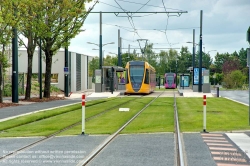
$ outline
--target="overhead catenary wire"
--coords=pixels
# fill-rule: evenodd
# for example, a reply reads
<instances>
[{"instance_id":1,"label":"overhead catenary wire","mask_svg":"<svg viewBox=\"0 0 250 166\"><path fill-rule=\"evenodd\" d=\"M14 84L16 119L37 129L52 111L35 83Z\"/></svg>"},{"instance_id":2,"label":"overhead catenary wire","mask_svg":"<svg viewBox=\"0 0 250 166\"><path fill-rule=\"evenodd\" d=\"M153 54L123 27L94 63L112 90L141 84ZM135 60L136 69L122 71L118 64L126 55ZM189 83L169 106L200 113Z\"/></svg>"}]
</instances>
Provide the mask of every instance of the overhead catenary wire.
<instances>
[{"instance_id":1,"label":"overhead catenary wire","mask_svg":"<svg viewBox=\"0 0 250 166\"><path fill-rule=\"evenodd\" d=\"M136 12L138 12L140 10L151 1L149 0L148 1L148 2L142 5Z\"/></svg>"},{"instance_id":2,"label":"overhead catenary wire","mask_svg":"<svg viewBox=\"0 0 250 166\"><path fill-rule=\"evenodd\" d=\"M167 21L166 25L165 32L166 39L169 45L170 45L167 35L167 30L169 18L169 14L167 12ZM167 11L163 0L162 1L165 11Z\"/></svg>"},{"instance_id":3,"label":"overhead catenary wire","mask_svg":"<svg viewBox=\"0 0 250 166\"><path fill-rule=\"evenodd\" d=\"M135 2L130 1L126 0L119 0L117 1L121 1L134 4L145 5L143 3ZM159 6L158 6L146 4L145 6L149 6L159 8L163 8L165 7ZM168 9L181 11L183 11L183 10L171 8L165 8Z\"/></svg>"},{"instance_id":4,"label":"overhead catenary wire","mask_svg":"<svg viewBox=\"0 0 250 166\"><path fill-rule=\"evenodd\" d=\"M119 7L112 5L109 4L101 1L97 1L100 3L110 6L115 8L120 9ZM127 10L127 12L128 12L128 11Z\"/></svg>"},{"instance_id":5,"label":"overhead catenary wire","mask_svg":"<svg viewBox=\"0 0 250 166\"><path fill-rule=\"evenodd\" d=\"M201 28L198 26L196 27L186 27L180 28L182 27L178 28L168 28L168 30L174 30L187 29L187 30L190 29L197 29ZM120 28L128 29L132 29L134 28L119 25L114 24L102 23L105 25L116 26ZM141 28L135 30L146 31L153 31L154 30L159 31L163 31L166 29L139 29Z\"/></svg>"},{"instance_id":6,"label":"overhead catenary wire","mask_svg":"<svg viewBox=\"0 0 250 166\"><path fill-rule=\"evenodd\" d=\"M106 5L117 8L118 9L120 9L124 12L112 12L117 16L121 13L125 13L131 26L131 28L129 27L124 27L116 25L112 25L115 26L120 27L125 30L129 32L133 32L134 34L133 38L134 42L136 40L135 35L136 35L140 38L138 39L142 39L138 31L141 30L147 30L145 29L137 29L133 19L133 17L138 17L136 14L143 13L149 13L153 14L162 13L166 13L168 17L167 19L167 23L164 31L166 38L167 42L171 48L171 45L168 39L167 33L168 27L168 22L170 14L175 13L177 12L168 12L166 7L163 1L162 2L164 7L160 7L165 9L165 12L139 12L142 8L146 6L150 6L156 7L158 6L150 5L149 4L149 2L152 0L148 0L144 3L140 3L136 2L133 4L141 5L141 7L134 12L130 12L126 10L123 6L118 3L117 1L121 1L129 3L133 3L132 1L124 0L114 0L118 6L119 7L100 1L98 1ZM167 9L170 9L179 11L181 12L177 14L180 16L180 13L183 13L182 10L170 8ZM113 13L111 12L105 12L108 13ZM90 12L93 13L97 13L95 12ZM143 17L144 16L139 16L139 17ZM184 11L185 13L187 12L185 11ZM143 39L142 41L144 42ZM104 11L103 13L105 13ZM147 14L146 16L148 16Z\"/></svg>"},{"instance_id":7,"label":"overhead catenary wire","mask_svg":"<svg viewBox=\"0 0 250 166\"><path fill-rule=\"evenodd\" d=\"M134 30L134 36L136 33L139 37L140 39L141 37L136 30L132 17L133 16L129 16L127 13L128 17L128 20L131 26ZM114 0L120 8L124 11L126 10L124 9L123 9L119 3L115 0ZM137 10L137 12L138 12L138 11Z\"/></svg>"}]
</instances>

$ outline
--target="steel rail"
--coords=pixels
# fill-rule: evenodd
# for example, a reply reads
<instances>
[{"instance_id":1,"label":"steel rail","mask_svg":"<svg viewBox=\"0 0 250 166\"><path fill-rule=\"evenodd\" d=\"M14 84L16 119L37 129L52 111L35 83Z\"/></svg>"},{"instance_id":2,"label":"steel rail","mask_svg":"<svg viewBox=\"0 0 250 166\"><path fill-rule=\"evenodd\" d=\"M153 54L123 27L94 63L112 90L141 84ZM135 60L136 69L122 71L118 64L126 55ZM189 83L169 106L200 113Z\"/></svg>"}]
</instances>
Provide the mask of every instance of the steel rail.
<instances>
[{"instance_id":1,"label":"steel rail","mask_svg":"<svg viewBox=\"0 0 250 166\"><path fill-rule=\"evenodd\" d=\"M175 91L174 93L174 105L175 119L176 135L177 139L176 137L177 147L176 146L177 151L177 165L180 166L185 166L184 163L183 148L181 137L179 126L178 116L178 112L176 102Z\"/></svg>"},{"instance_id":2,"label":"steel rail","mask_svg":"<svg viewBox=\"0 0 250 166\"><path fill-rule=\"evenodd\" d=\"M140 114L153 102L160 96L162 95L164 91L161 94L156 97L151 101L144 107L135 115L120 128L114 133L107 138L91 152L87 157L80 161L79 162L77 165L78 166L84 166L90 162L95 156L113 140L125 127L131 122Z\"/></svg>"},{"instance_id":3,"label":"steel rail","mask_svg":"<svg viewBox=\"0 0 250 166\"><path fill-rule=\"evenodd\" d=\"M72 128L81 124L83 122L79 121L81 122L77 122L66 127L47 136L41 139L24 146L3 156L0 156L0 161L4 159L17 154L22 151L29 149L41 143L51 139L55 137L56 135ZM134 98L130 100L105 110L94 115L85 119L85 121L88 121L101 115L109 111L121 106L137 99L139 98L134 99ZM143 96L139 97L140 98ZM98 102L97 104L99 104ZM95 103L94 105L96 105Z\"/></svg>"}]
</instances>

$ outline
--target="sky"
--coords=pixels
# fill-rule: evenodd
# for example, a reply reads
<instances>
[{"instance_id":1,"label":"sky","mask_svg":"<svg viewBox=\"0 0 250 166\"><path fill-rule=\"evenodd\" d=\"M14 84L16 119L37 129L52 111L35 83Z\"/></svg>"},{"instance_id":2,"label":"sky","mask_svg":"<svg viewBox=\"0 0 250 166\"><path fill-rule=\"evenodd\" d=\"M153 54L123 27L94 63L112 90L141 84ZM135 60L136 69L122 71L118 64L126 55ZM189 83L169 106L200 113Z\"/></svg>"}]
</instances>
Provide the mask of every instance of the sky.
<instances>
[{"instance_id":1,"label":"sky","mask_svg":"<svg viewBox=\"0 0 250 166\"><path fill-rule=\"evenodd\" d=\"M120 35L122 39L122 53L127 53L129 45L131 54L135 48L140 48L139 41L142 48L145 46L145 41L149 44L153 43L153 52L158 53L162 50L167 51L171 48L175 49L179 52L182 46L188 47L188 49L192 54L193 44L188 42L193 42L193 29L195 29L195 43L198 44L200 36L200 14L202 9L203 14L202 21L202 52L209 53L213 59L217 52L222 53L231 53L238 51L242 48L246 49L250 46L246 40L246 33L250 24L250 0L163 0L99 0L91 12L114 12L102 14L102 43L107 45L103 46L104 56L109 55L114 55L118 53L118 29L120 29ZM82 28L84 31L77 35L71 42L69 50L75 52L91 56L99 56L99 51L94 49L99 49L100 23L100 13L90 13L86 19ZM148 13L122 14L117 15L123 17L117 17L114 13L123 11L137 12L177 12L175 13L166 13L150 14ZM93 2L86 4L86 8L93 6ZM136 53L140 53L140 49L136 49ZM95 43L96 45L86 43L88 42ZM107 44L112 42L116 44ZM196 50L199 49L197 44Z\"/></svg>"}]
</instances>

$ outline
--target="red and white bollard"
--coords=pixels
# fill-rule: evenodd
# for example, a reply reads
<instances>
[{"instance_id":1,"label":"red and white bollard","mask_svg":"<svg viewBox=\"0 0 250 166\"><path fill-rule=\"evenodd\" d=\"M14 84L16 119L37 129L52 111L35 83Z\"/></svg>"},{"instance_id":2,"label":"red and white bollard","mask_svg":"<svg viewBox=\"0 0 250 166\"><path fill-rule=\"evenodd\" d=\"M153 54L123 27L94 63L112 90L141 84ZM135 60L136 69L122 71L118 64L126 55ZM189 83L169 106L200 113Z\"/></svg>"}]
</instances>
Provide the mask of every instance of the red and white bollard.
<instances>
[{"instance_id":1,"label":"red and white bollard","mask_svg":"<svg viewBox=\"0 0 250 166\"><path fill-rule=\"evenodd\" d=\"M206 129L206 95L203 95L203 132L207 132Z\"/></svg>"},{"instance_id":2,"label":"red and white bollard","mask_svg":"<svg viewBox=\"0 0 250 166\"><path fill-rule=\"evenodd\" d=\"M85 94L83 94L82 97L82 133L84 136L85 132Z\"/></svg>"}]
</instances>

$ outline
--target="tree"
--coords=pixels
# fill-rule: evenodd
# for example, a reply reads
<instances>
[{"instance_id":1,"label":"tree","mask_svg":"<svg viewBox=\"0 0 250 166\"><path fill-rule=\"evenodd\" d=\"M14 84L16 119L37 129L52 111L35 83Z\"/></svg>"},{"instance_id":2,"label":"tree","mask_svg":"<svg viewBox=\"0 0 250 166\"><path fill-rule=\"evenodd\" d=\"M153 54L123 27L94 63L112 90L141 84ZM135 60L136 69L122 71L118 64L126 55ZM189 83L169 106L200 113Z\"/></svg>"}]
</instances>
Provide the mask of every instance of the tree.
<instances>
[{"instance_id":1,"label":"tree","mask_svg":"<svg viewBox=\"0 0 250 166\"><path fill-rule=\"evenodd\" d=\"M241 48L241 49L238 54L238 56L240 63L240 68L242 69L247 68L247 49Z\"/></svg>"},{"instance_id":2,"label":"tree","mask_svg":"<svg viewBox=\"0 0 250 166\"><path fill-rule=\"evenodd\" d=\"M179 59L178 62L178 72L181 73L187 73L187 69L192 66L192 54L189 52L187 47L182 47L180 53L180 57L177 59Z\"/></svg>"},{"instance_id":3,"label":"tree","mask_svg":"<svg viewBox=\"0 0 250 166\"><path fill-rule=\"evenodd\" d=\"M3 88L2 90L3 75L5 68L8 67L8 64L6 56L6 47L10 44L13 33L12 32L12 27L16 27L17 29L20 14L15 12L14 9L17 10L18 10L22 3L19 1L2 0L1 2L0 9L0 50L1 48L0 53L0 103L4 102L3 101Z\"/></svg>"},{"instance_id":4,"label":"tree","mask_svg":"<svg viewBox=\"0 0 250 166\"><path fill-rule=\"evenodd\" d=\"M169 50L168 63L169 71L172 72L177 72L175 71L176 69L176 61L178 57L178 52L175 50L171 49Z\"/></svg>"},{"instance_id":5,"label":"tree","mask_svg":"<svg viewBox=\"0 0 250 166\"><path fill-rule=\"evenodd\" d=\"M87 12L85 8L85 3L92 1L90 0L85 1L81 0L47 0L40 6L43 8L45 13L42 17L43 22L40 22L40 31L44 33L39 37L41 38L42 48L45 54L46 60L45 78L44 97L49 98L50 96L51 73L52 63L52 58L55 53L62 47L68 47L71 39L81 32L81 28L86 18L97 2Z\"/></svg>"},{"instance_id":6,"label":"tree","mask_svg":"<svg viewBox=\"0 0 250 166\"><path fill-rule=\"evenodd\" d=\"M97 57L93 57L91 61L89 63L89 70L87 71L89 71L88 75L91 77L95 76L94 75L95 70L99 68L99 57L95 56Z\"/></svg>"},{"instance_id":7,"label":"tree","mask_svg":"<svg viewBox=\"0 0 250 166\"><path fill-rule=\"evenodd\" d=\"M21 26L19 30L20 34L26 38L27 38L27 45L21 38L20 40L20 44L24 46L27 50L28 60L26 84L25 99L30 99L31 92L31 88L32 70L33 55L38 42L39 36L41 36L42 32L40 29L40 26L43 21L43 20L39 18L42 18L44 14L44 11L42 7L44 2L44 0L37 0L35 4L33 1L27 0L23 0L24 4L24 10L20 12L23 17L21 18L20 22L20 26Z\"/></svg>"},{"instance_id":8,"label":"tree","mask_svg":"<svg viewBox=\"0 0 250 166\"><path fill-rule=\"evenodd\" d=\"M156 69L157 73L160 75L164 75L164 74L167 70L167 62L168 52L164 51L161 50L161 51L158 56L159 61L157 66Z\"/></svg>"},{"instance_id":9,"label":"tree","mask_svg":"<svg viewBox=\"0 0 250 166\"><path fill-rule=\"evenodd\" d=\"M217 52L217 55L216 53L214 64L216 68L216 73L221 73L222 71L222 67L224 62L230 59L230 54L228 53L223 53L221 54Z\"/></svg>"},{"instance_id":10,"label":"tree","mask_svg":"<svg viewBox=\"0 0 250 166\"><path fill-rule=\"evenodd\" d=\"M153 44L152 43L147 45L146 45L145 49L145 53L144 54L147 62L152 65L157 63L154 62L156 62L155 55L152 49L153 49Z\"/></svg>"},{"instance_id":11,"label":"tree","mask_svg":"<svg viewBox=\"0 0 250 166\"><path fill-rule=\"evenodd\" d=\"M203 53L202 58L202 67L205 67L206 69L210 69L209 68L212 63L212 59L209 54Z\"/></svg>"},{"instance_id":12,"label":"tree","mask_svg":"<svg viewBox=\"0 0 250 166\"><path fill-rule=\"evenodd\" d=\"M226 74L230 73L235 70L239 70L240 66L240 64L238 60L237 59L235 60L227 60L223 65L223 66L222 70L224 74Z\"/></svg>"},{"instance_id":13,"label":"tree","mask_svg":"<svg viewBox=\"0 0 250 166\"><path fill-rule=\"evenodd\" d=\"M103 66L114 66L113 62L112 61L112 57L110 55L106 55L106 57L105 57L103 62Z\"/></svg>"},{"instance_id":14,"label":"tree","mask_svg":"<svg viewBox=\"0 0 250 166\"><path fill-rule=\"evenodd\" d=\"M95 74L95 70L98 69L99 69L99 57L97 56L95 57L93 57L91 61L90 60L88 67L89 65L89 69L88 72L89 72L88 74L91 78L92 76L92 82L94 82Z\"/></svg>"}]
</instances>

